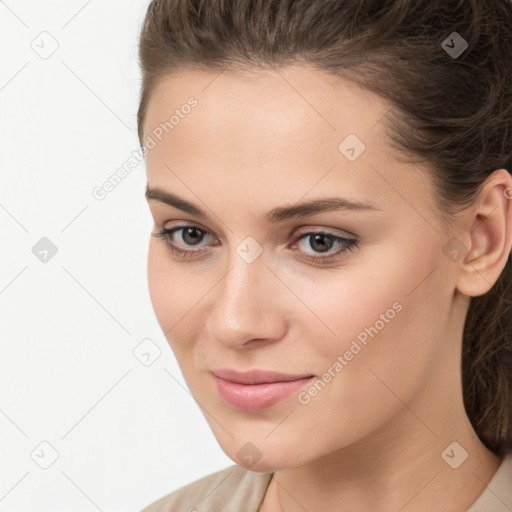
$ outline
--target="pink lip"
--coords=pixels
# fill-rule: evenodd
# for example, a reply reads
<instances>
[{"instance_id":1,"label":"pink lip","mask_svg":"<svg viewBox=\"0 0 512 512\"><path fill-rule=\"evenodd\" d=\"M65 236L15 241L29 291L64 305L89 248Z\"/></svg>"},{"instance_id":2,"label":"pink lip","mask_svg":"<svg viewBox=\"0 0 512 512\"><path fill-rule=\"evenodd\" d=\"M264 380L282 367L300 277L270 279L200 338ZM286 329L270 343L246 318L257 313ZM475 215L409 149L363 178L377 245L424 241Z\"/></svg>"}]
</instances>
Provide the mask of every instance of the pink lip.
<instances>
[{"instance_id":1,"label":"pink lip","mask_svg":"<svg viewBox=\"0 0 512 512\"><path fill-rule=\"evenodd\" d=\"M261 411L273 405L293 393L298 391L313 379L314 375L292 375L259 370L253 370L246 372L239 372L227 369L220 369L212 371L219 394L225 401L236 409L253 412Z\"/></svg>"}]
</instances>

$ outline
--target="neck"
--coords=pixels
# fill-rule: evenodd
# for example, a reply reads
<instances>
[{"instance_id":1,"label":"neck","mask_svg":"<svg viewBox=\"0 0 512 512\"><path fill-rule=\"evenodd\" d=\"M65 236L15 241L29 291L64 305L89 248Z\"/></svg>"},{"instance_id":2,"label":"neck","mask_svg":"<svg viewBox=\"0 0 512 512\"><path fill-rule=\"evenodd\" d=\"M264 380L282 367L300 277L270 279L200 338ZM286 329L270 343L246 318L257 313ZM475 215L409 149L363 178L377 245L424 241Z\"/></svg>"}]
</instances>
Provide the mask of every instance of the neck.
<instances>
[{"instance_id":1,"label":"neck","mask_svg":"<svg viewBox=\"0 0 512 512\"><path fill-rule=\"evenodd\" d=\"M368 510L429 512L434 510L464 511L480 496L502 461L482 444L471 425L464 409L461 392L451 399L444 397L443 408L432 404L433 389L424 388L421 393L386 424L354 444L329 454L306 465L275 472L264 503L274 503L268 510L281 510L287 512L310 510L363 512ZM437 384L436 389L453 389L453 383ZM466 451L468 456L462 463Z\"/></svg>"}]
</instances>

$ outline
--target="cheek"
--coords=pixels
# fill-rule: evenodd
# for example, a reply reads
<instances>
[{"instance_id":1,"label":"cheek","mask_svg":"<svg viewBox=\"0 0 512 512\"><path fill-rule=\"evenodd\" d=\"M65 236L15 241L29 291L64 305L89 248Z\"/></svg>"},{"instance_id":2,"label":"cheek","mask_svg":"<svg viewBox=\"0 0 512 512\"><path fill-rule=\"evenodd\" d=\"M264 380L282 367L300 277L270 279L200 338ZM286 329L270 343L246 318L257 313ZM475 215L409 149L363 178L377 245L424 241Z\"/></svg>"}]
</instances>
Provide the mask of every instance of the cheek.
<instances>
[{"instance_id":1,"label":"cheek","mask_svg":"<svg viewBox=\"0 0 512 512\"><path fill-rule=\"evenodd\" d=\"M330 333L331 341L327 347L334 347L333 338L342 341L337 349L343 348L354 339L370 344L370 340L384 340L389 350L405 349L415 343L415 339L421 337L429 338L437 316L446 305L439 302L444 300L442 290L447 287L440 274L437 252L433 246L421 246L420 242L404 235L385 245L375 246L366 250L363 256L335 274L327 275L314 283L308 283L308 289L303 290L304 296L311 298L311 307L336 334Z\"/></svg>"},{"instance_id":2,"label":"cheek","mask_svg":"<svg viewBox=\"0 0 512 512\"><path fill-rule=\"evenodd\" d=\"M438 347L442 329L439 325L439 300L440 276L435 273L413 292L415 287L432 269L427 262L405 265L397 259L385 269L358 274L355 270L346 273L347 278L327 278L316 283L316 288L308 290L309 306L337 335L332 334L326 327L310 338L309 346L304 347L305 359L312 362L312 369L319 379L299 397L300 404L296 407L305 426L298 435L305 436L304 442L313 443L312 450L322 450L331 445L342 446L349 444L367 434L404 409L403 402L407 403L421 389L439 356ZM309 431L318 433L313 440L309 436ZM296 321L305 326L305 319Z\"/></svg>"},{"instance_id":3,"label":"cheek","mask_svg":"<svg viewBox=\"0 0 512 512\"><path fill-rule=\"evenodd\" d=\"M190 319L192 315L194 306L207 290L200 289L201 283L183 271L183 265L171 259L165 248L161 246L166 241L158 240L151 240L148 253L147 267L149 292L153 308L157 319L164 334L174 350L175 340L181 340L185 332L188 337L193 336Z\"/></svg>"},{"instance_id":4,"label":"cheek","mask_svg":"<svg viewBox=\"0 0 512 512\"><path fill-rule=\"evenodd\" d=\"M317 284L317 294L309 293L311 307L336 334L318 338L315 350L320 365L315 369L329 380L322 392L326 403L332 400L365 414L399 402L394 393L405 400L411 397L427 379L439 356L442 347L443 333L446 327L444 318L449 305L444 300L450 297L441 291L446 285L436 267L435 254L430 255L424 253L422 258L401 254L389 254L385 264L366 266L370 271L352 269L344 278L326 280Z\"/></svg>"},{"instance_id":5,"label":"cheek","mask_svg":"<svg viewBox=\"0 0 512 512\"><path fill-rule=\"evenodd\" d=\"M153 308L158 321L161 327L164 332L171 328L171 322L173 307L168 307L169 303L175 300L175 295L169 277L165 260L162 255L160 248L155 246L159 243L152 239L149 246L147 263L148 283L149 292Z\"/></svg>"},{"instance_id":6,"label":"cheek","mask_svg":"<svg viewBox=\"0 0 512 512\"><path fill-rule=\"evenodd\" d=\"M357 341L362 348L369 346L372 339L391 338L385 334L394 329L393 325L400 324L404 315L404 307L409 300L406 296L410 289L406 269L398 267L392 260L390 264L377 266L370 258L364 258L368 261L338 269L333 272L319 272L310 279L305 279L297 274L293 281L301 285L295 289L310 311L299 308L300 314L293 323L306 328L305 320L309 318L310 329L314 342L311 347L317 357L325 363L350 349L353 341Z\"/></svg>"}]
</instances>

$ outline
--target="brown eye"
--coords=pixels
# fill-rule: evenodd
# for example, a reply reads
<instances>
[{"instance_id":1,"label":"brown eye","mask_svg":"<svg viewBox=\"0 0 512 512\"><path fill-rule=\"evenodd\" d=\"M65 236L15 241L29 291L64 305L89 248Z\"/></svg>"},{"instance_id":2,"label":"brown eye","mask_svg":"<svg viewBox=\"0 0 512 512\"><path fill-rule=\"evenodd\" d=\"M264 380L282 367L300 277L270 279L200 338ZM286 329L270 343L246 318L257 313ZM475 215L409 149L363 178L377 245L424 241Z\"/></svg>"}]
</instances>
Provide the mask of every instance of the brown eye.
<instances>
[{"instance_id":1,"label":"brown eye","mask_svg":"<svg viewBox=\"0 0 512 512\"><path fill-rule=\"evenodd\" d=\"M182 237L183 240L186 244L193 245L201 241L204 236L204 232L196 227L187 227L185 228L180 228L183 230Z\"/></svg>"},{"instance_id":2,"label":"brown eye","mask_svg":"<svg viewBox=\"0 0 512 512\"><path fill-rule=\"evenodd\" d=\"M327 235L321 234L314 234L309 236L309 241L310 245L315 251L324 252L329 250L334 244L333 237Z\"/></svg>"},{"instance_id":3,"label":"brown eye","mask_svg":"<svg viewBox=\"0 0 512 512\"><path fill-rule=\"evenodd\" d=\"M206 235L213 237L213 235L207 231L196 226L178 226L171 229L160 228L157 232L153 234L153 236L164 239L171 252L182 257L189 257L198 256L209 250L205 245L197 245L202 242ZM197 249L189 249L186 247L193 247L195 246L200 247ZM174 234L181 232L182 232L179 238Z\"/></svg>"},{"instance_id":4,"label":"brown eye","mask_svg":"<svg viewBox=\"0 0 512 512\"><path fill-rule=\"evenodd\" d=\"M358 244L358 240L339 236L331 233L321 232L310 232L302 234L294 243L293 247L302 245L302 257L313 262L326 262L342 256L343 254L356 248ZM334 246L338 246L338 250L330 252ZM309 242L301 244L302 240L306 240ZM327 253L324 255L321 253Z\"/></svg>"}]
</instances>

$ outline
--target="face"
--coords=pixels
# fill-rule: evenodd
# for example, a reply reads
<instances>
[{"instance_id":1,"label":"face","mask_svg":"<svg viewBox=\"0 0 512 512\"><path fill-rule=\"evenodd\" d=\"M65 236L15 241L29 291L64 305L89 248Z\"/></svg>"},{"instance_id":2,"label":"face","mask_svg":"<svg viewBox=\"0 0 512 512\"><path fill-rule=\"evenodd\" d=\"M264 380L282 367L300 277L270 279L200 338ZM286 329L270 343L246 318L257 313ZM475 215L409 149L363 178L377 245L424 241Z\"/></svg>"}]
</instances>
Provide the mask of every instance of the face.
<instances>
[{"instance_id":1,"label":"face","mask_svg":"<svg viewBox=\"0 0 512 512\"><path fill-rule=\"evenodd\" d=\"M295 66L247 75L189 70L168 76L155 90L148 105L144 134L153 140L146 158L149 205L155 226L150 241L148 259L149 290L157 319L177 359L185 379L223 450L237 463L256 471L274 471L312 462L377 434L403 414L403 404L438 396L447 366L457 369L454 346L446 341L453 327L449 312L454 289L449 261L441 252L446 239L435 205L433 188L427 171L399 159L385 132L387 102L345 81L305 67ZM161 127L175 113L171 126ZM156 236L160 230L169 230L165 236Z\"/></svg>"}]
</instances>

